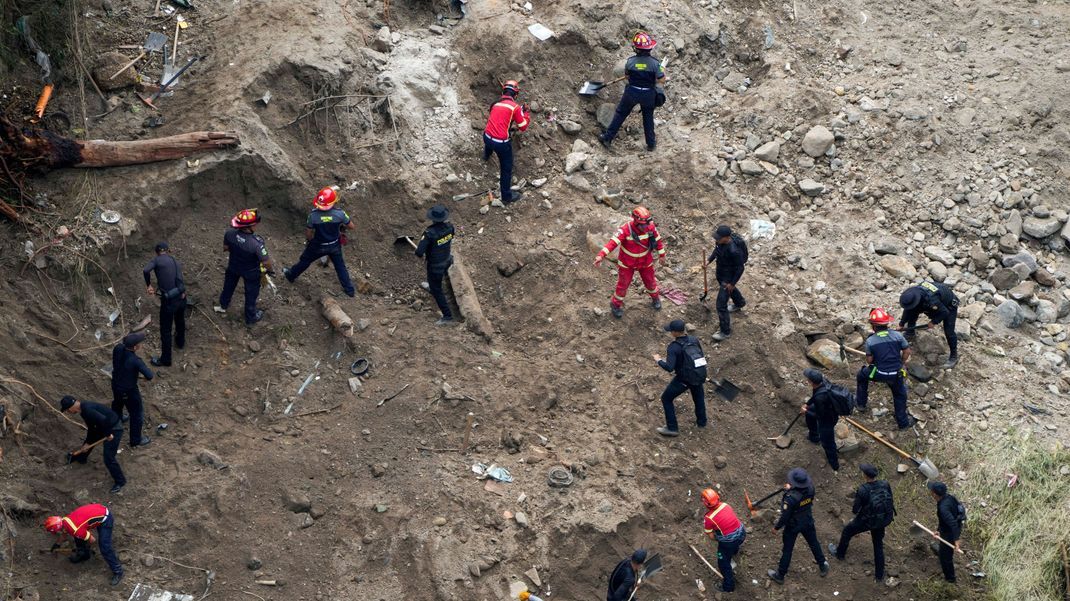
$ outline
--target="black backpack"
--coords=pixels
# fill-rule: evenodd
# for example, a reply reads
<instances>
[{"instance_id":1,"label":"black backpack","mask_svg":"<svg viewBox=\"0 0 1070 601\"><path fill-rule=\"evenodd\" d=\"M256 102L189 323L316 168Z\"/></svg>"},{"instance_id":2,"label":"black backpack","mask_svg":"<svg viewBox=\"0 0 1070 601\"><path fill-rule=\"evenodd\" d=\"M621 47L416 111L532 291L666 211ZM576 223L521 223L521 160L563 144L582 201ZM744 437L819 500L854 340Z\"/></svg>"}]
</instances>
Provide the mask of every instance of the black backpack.
<instances>
[{"instance_id":1,"label":"black backpack","mask_svg":"<svg viewBox=\"0 0 1070 601\"><path fill-rule=\"evenodd\" d=\"M951 499L955 505L955 513L957 521L960 527L966 522L967 518L967 512L965 507L955 496L949 495Z\"/></svg>"},{"instance_id":2,"label":"black backpack","mask_svg":"<svg viewBox=\"0 0 1070 601\"><path fill-rule=\"evenodd\" d=\"M741 252L742 258L742 263L746 264L749 258L749 251L746 242L739 234L733 233L731 237L733 241L737 246Z\"/></svg>"},{"instance_id":3,"label":"black backpack","mask_svg":"<svg viewBox=\"0 0 1070 601\"><path fill-rule=\"evenodd\" d=\"M680 345L684 353L684 359L677 365L676 374L682 382L693 385L704 383L707 377L707 363L699 340L692 336L685 336L676 339L676 343Z\"/></svg>"},{"instance_id":4,"label":"black backpack","mask_svg":"<svg viewBox=\"0 0 1070 601\"><path fill-rule=\"evenodd\" d=\"M856 400L854 395L850 390L843 386L826 381L826 385L828 390L828 397L837 415L842 416L851 416L856 406Z\"/></svg>"},{"instance_id":5,"label":"black backpack","mask_svg":"<svg viewBox=\"0 0 1070 601\"><path fill-rule=\"evenodd\" d=\"M869 508L866 518L867 526L871 528L884 528L891 524L894 518L895 513L892 492L887 482L881 481L869 487Z\"/></svg>"}]
</instances>

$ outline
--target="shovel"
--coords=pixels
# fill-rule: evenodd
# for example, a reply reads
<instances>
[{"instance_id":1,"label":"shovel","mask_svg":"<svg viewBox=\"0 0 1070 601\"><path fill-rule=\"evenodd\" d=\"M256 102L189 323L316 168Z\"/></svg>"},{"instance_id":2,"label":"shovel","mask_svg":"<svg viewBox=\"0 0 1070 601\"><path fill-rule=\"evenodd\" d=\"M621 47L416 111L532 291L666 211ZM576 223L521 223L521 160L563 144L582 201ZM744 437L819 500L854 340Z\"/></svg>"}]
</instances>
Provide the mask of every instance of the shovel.
<instances>
[{"instance_id":1,"label":"shovel","mask_svg":"<svg viewBox=\"0 0 1070 601\"><path fill-rule=\"evenodd\" d=\"M158 32L150 32L143 45L141 53L134 59L128 63L110 77L109 80L113 79L131 67L149 53L161 50L167 41L166 35Z\"/></svg>"},{"instance_id":2,"label":"shovel","mask_svg":"<svg viewBox=\"0 0 1070 601\"><path fill-rule=\"evenodd\" d=\"M800 411L785 430L780 436L767 439L770 440L774 440L777 447L781 449L787 449L792 443L792 439L788 434L797 421L802 417L803 413Z\"/></svg>"},{"instance_id":3,"label":"shovel","mask_svg":"<svg viewBox=\"0 0 1070 601\"><path fill-rule=\"evenodd\" d=\"M411 237L407 236L400 236L395 239L394 244L395 249L406 244L410 245L414 250L418 247Z\"/></svg>"},{"instance_id":4,"label":"shovel","mask_svg":"<svg viewBox=\"0 0 1070 601\"><path fill-rule=\"evenodd\" d=\"M733 383L726 379L722 379L720 382L714 381L715 387L715 392L727 401L733 401L738 396L741 391L741 389Z\"/></svg>"},{"instance_id":5,"label":"shovel","mask_svg":"<svg viewBox=\"0 0 1070 601\"><path fill-rule=\"evenodd\" d=\"M784 488L782 487L775 490L757 501L752 503L745 489L744 491L746 503L752 517L756 516L758 511L758 507L760 504L776 495L784 492Z\"/></svg>"},{"instance_id":6,"label":"shovel","mask_svg":"<svg viewBox=\"0 0 1070 601\"><path fill-rule=\"evenodd\" d=\"M583 96L594 96L599 91L607 86L624 80L627 76L622 76L608 82L596 81L585 81L577 93Z\"/></svg>"},{"instance_id":7,"label":"shovel","mask_svg":"<svg viewBox=\"0 0 1070 601\"><path fill-rule=\"evenodd\" d=\"M928 459L924 457L920 458L915 457L904 451L867 429L851 418L845 417L845 421L857 428L871 437L878 442L886 446L895 452L901 457L910 460L916 465L918 469L927 479L932 480L938 479L939 475L939 471L933 463Z\"/></svg>"},{"instance_id":8,"label":"shovel","mask_svg":"<svg viewBox=\"0 0 1070 601\"><path fill-rule=\"evenodd\" d=\"M628 598L628 601L632 601L641 583L663 569L663 567L660 554L656 553L646 561L642 570L638 576L635 586Z\"/></svg>"},{"instance_id":9,"label":"shovel","mask_svg":"<svg viewBox=\"0 0 1070 601\"><path fill-rule=\"evenodd\" d=\"M700 302L704 302L708 296L709 292L708 279L708 264L706 260L707 256L703 250L702 261L704 291L700 298Z\"/></svg>"},{"instance_id":10,"label":"shovel","mask_svg":"<svg viewBox=\"0 0 1070 601\"><path fill-rule=\"evenodd\" d=\"M66 464L71 464L75 457L82 454L90 452L94 448L107 440L107 436L89 445L89 448L82 452L71 452L67 453L66 458Z\"/></svg>"},{"instance_id":11,"label":"shovel","mask_svg":"<svg viewBox=\"0 0 1070 601\"><path fill-rule=\"evenodd\" d=\"M722 574L705 558L697 548L692 545L688 545L694 554L698 556L707 567L717 576L722 579L724 578Z\"/></svg>"},{"instance_id":12,"label":"shovel","mask_svg":"<svg viewBox=\"0 0 1070 601\"><path fill-rule=\"evenodd\" d=\"M917 521L915 519L910 527L910 532L916 536L926 534L930 537L934 538L941 543L955 550L962 555L966 553L959 548L956 548L955 545L938 536L936 533Z\"/></svg>"}]
</instances>

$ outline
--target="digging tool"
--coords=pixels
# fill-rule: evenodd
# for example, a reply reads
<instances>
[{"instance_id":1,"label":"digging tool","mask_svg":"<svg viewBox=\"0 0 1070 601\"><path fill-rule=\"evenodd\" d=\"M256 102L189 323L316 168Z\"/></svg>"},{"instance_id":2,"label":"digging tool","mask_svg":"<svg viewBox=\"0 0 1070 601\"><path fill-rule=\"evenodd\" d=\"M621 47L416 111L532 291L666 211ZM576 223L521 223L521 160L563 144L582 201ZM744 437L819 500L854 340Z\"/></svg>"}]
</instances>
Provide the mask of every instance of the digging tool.
<instances>
[{"instance_id":1,"label":"digging tool","mask_svg":"<svg viewBox=\"0 0 1070 601\"><path fill-rule=\"evenodd\" d=\"M155 110L159 110L153 103L163 94L167 92L177 79L191 66L197 61L205 57L193 57L166 82L148 99L138 94L138 98L149 107Z\"/></svg>"},{"instance_id":2,"label":"digging tool","mask_svg":"<svg viewBox=\"0 0 1070 601\"><path fill-rule=\"evenodd\" d=\"M74 551L74 549L68 546L62 545L59 543L54 543L48 551L42 549L38 551L41 553L50 553L54 555L58 554L66 556L72 554Z\"/></svg>"},{"instance_id":3,"label":"digging tool","mask_svg":"<svg viewBox=\"0 0 1070 601\"><path fill-rule=\"evenodd\" d=\"M596 95L598 91L610 85L624 80L627 76L622 76L608 82L596 81L585 81L577 93L583 96L592 96Z\"/></svg>"},{"instance_id":4,"label":"digging tool","mask_svg":"<svg viewBox=\"0 0 1070 601\"><path fill-rule=\"evenodd\" d=\"M802 417L803 413L799 412L780 436L768 438L768 440L774 440L777 447L783 449L789 448L792 443L792 438L789 436L789 432L798 420Z\"/></svg>"},{"instance_id":5,"label":"digging tool","mask_svg":"<svg viewBox=\"0 0 1070 601\"><path fill-rule=\"evenodd\" d=\"M782 487L777 489L755 502L751 502L750 498L745 489L744 490L746 503L752 517L756 515L758 510L758 506L762 503L776 495L784 492L784 488Z\"/></svg>"},{"instance_id":6,"label":"digging tool","mask_svg":"<svg viewBox=\"0 0 1070 601\"><path fill-rule=\"evenodd\" d=\"M100 439L89 445L89 447L84 451L76 451L67 453L66 460L66 464L71 464L75 457L89 452L94 448L109 439L106 437L101 439Z\"/></svg>"},{"instance_id":7,"label":"digging tool","mask_svg":"<svg viewBox=\"0 0 1070 601\"><path fill-rule=\"evenodd\" d=\"M418 247L411 237L407 236L400 236L395 239L394 244L396 246L407 244L415 250Z\"/></svg>"},{"instance_id":8,"label":"digging tool","mask_svg":"<svg viewBox=\"0 0 1070 601\"><path fill-rule=\"evenodd\" d=\"M961 554L966 554L961 548L957 548L955 545L940 537L936 533L914 519L910 528L911 533L917 535L924 533L934 538L941 543L953 549Z\"/></svg>"},{"instance_id":9,"label":"digging tool","mask_svg":"<svg viewBox=\"0 0 1070 601\"><path fill-rule=\"evenodd\" d=\"M161 50L167 42L167 38L165 34L154 32L150 32L143 45L141 53L134 59L128 63L110 77L109 80L113 79L131 67L147 55L153 52Z\"/></svg>"},{"instance_id":10,"label":"digging tool","mask_svg":"<svg viewBox=\"0 0 1070 601\"><path fill-rule=\"evenodd\" d=\"M660 554L656 553L648 559L644 565L642 570L638 576L634 587L627 601L633 601L641 583L663 569L663 567Z\"/></svg>"},{"instance_id":11,"label":"digging tool","mask_svg":"<svg viewBox=\"0 0 1070 601\"><path fill-rule=\"evenodd\" d=\"M892 444L875 433L867 429L856 421L846 416L844 420L895 452L901 457L910 460L916 465L918 469L927 479L934 480L939 477L939 471L936 467L929 459L924 457L918 458L913 456Z\"/></svg>"},{"instance_id":12,"label":"digging tool","mask_svg":"<svg viewBox=\"0 0 1070 601\"><path fill-rule=\"evenodd\" d=\"M715 387L715 392L727 401L733 401L738 396L741 391L741 389L733 383L726 379L722 379L720 382L714 381Z\"/></svg>"},{"instance_id":13,"label":"digging tool","mask_svg":"<svg viewBox=\"0 0 1070 601\"><path fill-rule=\"evenodd\" d=\"M708 264L706 260L706 256L707 256L703 250L702 263L703 275L704 291L700 298L700 302L704 302L708 296L709 291L708 280Z\"/></svg>"},{"instance_id":14,"label":"digging tool","mask_svg":"<svg viewBox=\"0 0 1070 601\"><path fill-rule=\"evenodd\" d=\"M706 559L693 545L689 545L690 549L701 559L704 564L716 574L719 578L724 579L723 575L711 564Z\"/></svg>"},{"instance_id":15,"label":"digging tool","mask_svg":"<svg viewBox=\"0 0 1070 601\"><path fill-rule=\"evenodd\" d=\"M132 330L131 328L131 333L136 332L143 330L148 327L152 320L151 316L145 316Z\"/></svg>"}]
</instances>

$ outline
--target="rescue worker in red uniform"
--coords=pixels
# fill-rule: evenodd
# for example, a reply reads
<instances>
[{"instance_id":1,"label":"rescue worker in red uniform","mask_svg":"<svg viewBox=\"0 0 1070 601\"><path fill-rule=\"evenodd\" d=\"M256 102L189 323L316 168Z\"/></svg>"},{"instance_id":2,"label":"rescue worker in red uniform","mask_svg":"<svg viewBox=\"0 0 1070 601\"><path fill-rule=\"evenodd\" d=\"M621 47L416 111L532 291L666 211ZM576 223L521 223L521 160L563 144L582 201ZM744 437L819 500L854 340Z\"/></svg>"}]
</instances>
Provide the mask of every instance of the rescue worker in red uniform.
<instances>
[{"instance_id":1,"label":"rescue worker in red uniform","mask_svg":"<svg viewBox=\"0 0 1070 601\"><path fill-rule=\"evenodd\" d=\"M88 504L80 507L64 517L50 516L44 521L44 527L48 532L62 536L67 534L74 538L76 549L69 559L71 563L78 563L90 559L92 555L89 545L96 540L99 544L100 553L112 572L110 583L114 586L119 584L123 577L124 571L112 546L112 533L114 525L114 519L108 508L101 504ZM97 530L97 536L93 535L92 530Z\"/></svg>"},{"instance_id":2,"label":"rescue worker in red uniform","mask_svg":"<svg viewBox=\"0 0 1070 601\"><path fill-rule=\"evenodd\" d=\"M705 489L702 493L702 500L707 509L704 519L704 532L712 539L718 541L717 558L718 566L723 575L723 582L716 587L719 592L731 592L735 590L735 581L732 564L732 559L738 552L745 539L746 533L743 525L729 505L721 501L718 493L712 489Z\"/></svg>"},{"instance_id":3,"label":"rescue worker in red uniform","mask_svg":"<svg viewBox=\"0 0 1070 601\"><path fill-rule=\"evenodd\" d=\"M484 146L483 160L488 161L492 153L497 155L500 163L500 198L505 205L521 199L522 193L511 191L511 185L513 165L513 152L510 136L511 125L515 123L520 132L526 131L530 124L530 114L527 108L515 101L520 91L518 82L510 80L503 83L501 96L491 107L489 117L483 134Z\"/></svg>"},{"instance_id":4,"label":"rescue worker in red uniform","mask_svg":"<svg viewBox=\"0 0 1070 601\"><path fill-rule=\"evenodd\" d=\"M619 318L623 317L623 300L637 270L652 301L652 306L656 311L661 309L660 294L654 268L655 251L659 260L664 264L665 256L664 245L650 212L646 207L638 206L632 211L632 221L622 226L597 255L594 264L597 268L609 253L619 246L620 250L618 262L618 279L615 291L610 302L610 307L614 317Z\"/></svg>"}]
</instances>

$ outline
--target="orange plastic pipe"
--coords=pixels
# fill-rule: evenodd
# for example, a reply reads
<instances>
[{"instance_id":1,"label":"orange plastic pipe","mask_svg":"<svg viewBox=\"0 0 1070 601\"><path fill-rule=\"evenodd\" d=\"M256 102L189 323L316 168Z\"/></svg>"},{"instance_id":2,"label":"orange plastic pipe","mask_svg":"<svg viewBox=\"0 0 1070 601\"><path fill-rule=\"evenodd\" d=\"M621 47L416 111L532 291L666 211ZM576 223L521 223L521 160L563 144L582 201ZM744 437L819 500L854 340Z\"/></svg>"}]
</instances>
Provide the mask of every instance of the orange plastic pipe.
<instances>
[{"instance_id":1,"label":"orange plastic pipe","mask_svg":"<svg viewBox=\"0 0 1070 601\"><path fill-rule=\"evenodd\" d=\"M51 97L54 88L53 84L50 83L45 85L36 104L35 111L37 118L42 118L46 107Z\"/></svg>"}]
</instances>

